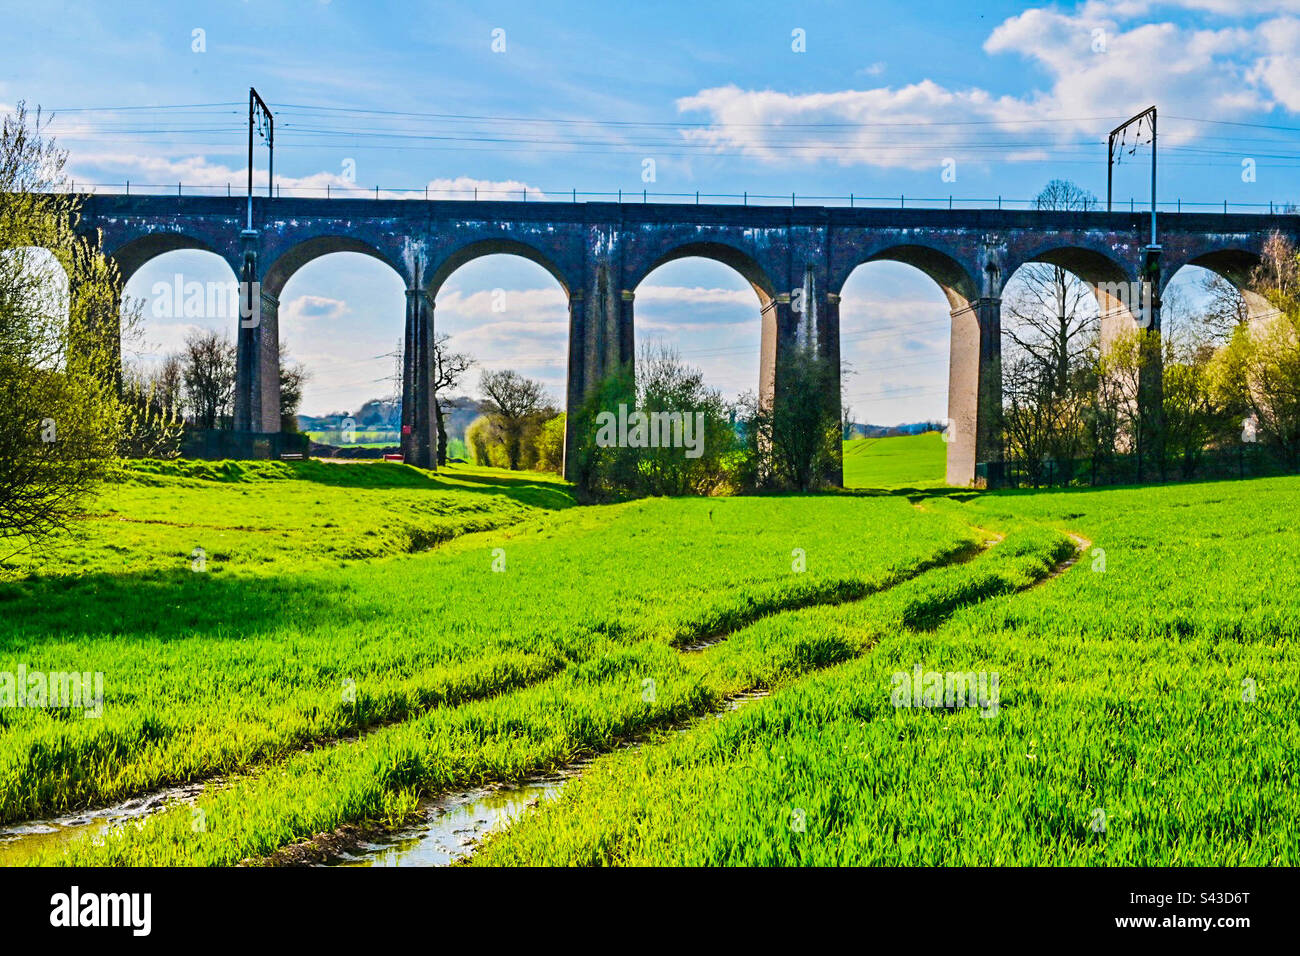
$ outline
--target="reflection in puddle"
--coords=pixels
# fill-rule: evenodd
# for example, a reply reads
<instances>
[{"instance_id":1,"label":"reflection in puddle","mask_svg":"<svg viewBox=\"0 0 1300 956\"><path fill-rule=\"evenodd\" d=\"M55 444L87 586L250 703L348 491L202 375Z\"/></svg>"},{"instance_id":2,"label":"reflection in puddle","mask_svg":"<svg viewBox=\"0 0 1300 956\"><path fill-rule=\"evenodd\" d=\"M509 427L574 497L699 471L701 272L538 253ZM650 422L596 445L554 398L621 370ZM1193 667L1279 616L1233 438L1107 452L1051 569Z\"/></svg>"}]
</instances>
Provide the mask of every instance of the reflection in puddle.
<instances>
[{"instance_id":1,"label":"reflection in puddle","mask_svg":"<svg viewBox=\"0 0 1300 956\"><path fill-rule=\"evenodd\" d=\"M447 866L472 854L485 835L509 826L532 807L556 797L566 783L580 775L590 757L555 772L519 783L487 787L442 796L424 803L422 816L416 823L377 837L329 861L324 865L414 867L423 866ZM711 716L720 718L769 695L768 689L758 689L731 697ZM689 730L693 724L676 729L680 733Z\"/></svg>"},{"instance_id":2,"label":"reflection in puddle","mask_svg":"<svg viewBox=\"0 0 1300 956\"><path fill-rule=\"evenodd\" d=\"M470 854L485 835L497 829L503 829L537 803L554 798L568 780L576 776L576 770L567 770L560 773L518 784L508 784L448 795L428 802L418 822L365 843L326 865L375 866L447 866Z\"/></svg>"}]
</instances>

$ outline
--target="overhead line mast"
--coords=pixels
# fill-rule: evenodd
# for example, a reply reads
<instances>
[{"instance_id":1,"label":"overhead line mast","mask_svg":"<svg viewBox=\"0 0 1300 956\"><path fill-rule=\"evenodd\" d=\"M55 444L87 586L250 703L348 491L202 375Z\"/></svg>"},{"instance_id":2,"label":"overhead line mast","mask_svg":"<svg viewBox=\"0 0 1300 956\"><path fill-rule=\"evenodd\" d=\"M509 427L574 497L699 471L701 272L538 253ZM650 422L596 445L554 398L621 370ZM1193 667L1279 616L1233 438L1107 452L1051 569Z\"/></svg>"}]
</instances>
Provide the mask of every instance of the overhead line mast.
<instances>
[{"instance_id":1,"label":"overhead line mast","mask_svg":"<svg viewBox=\"0 0 1300 956\"><path fill-rule=\"evenodd\" d=\"M248 180L247 203L247 229L251 231L253 227L253 166L254 132L255 128L268 147L268 196L273 198L273 170L274 118L270 110L254 88L250 86L248 106Z\"/></svg>"},{"instance_id":2,"label":"overhead line mast","mask_svg":"<svg viewBox=\"0 0 1300 956\"><path fill-rule=\"evenodd\" d=\"M1144 131L1144 124L1149 124L1150 144L1152 148L1151 167L1151 247L1157 247L1156 221L1157 149L1157 106L1153 106L1131 118L1110 132L1108 140L1107 211L1112 211L1113 185L1113 167L1121 163L1126 147L1129 155L1133 155L1139 145L1144 145L1141 141ZM1130 126L1136 126L1134 142L1130 147L1127 142L1127 132ZM1116 149L1116 138L1120 137L1119 150Z\"/></svg>"},{"instance_id":3,"label":"overhead line mast","mask_svg":"<svg viewBox=\"0 0 1300 956\"><path fill-rule=\"evenodd\" d=\"M1161 304L1158 293L1159 285L1161 248L1157 236L1157 107L1154 105L1114 129L1108 138L1107 211L1112 211L1113 184L1113 167L1121 163L1125 150L1130 155L1134 154L1138 146L1143 145L1144 132L1149 129L1149 142L1152 150L1151 159L1150 243L1143 249L1142 276L1149 284L1149 297L1145 321L1150 328L1154 325L1156 312ZM1128 129L1135 126L1134 141L1131 146L1127 143ZM1119 149L1115 147L1119 137Z\"/></svg>"}]
</instances>

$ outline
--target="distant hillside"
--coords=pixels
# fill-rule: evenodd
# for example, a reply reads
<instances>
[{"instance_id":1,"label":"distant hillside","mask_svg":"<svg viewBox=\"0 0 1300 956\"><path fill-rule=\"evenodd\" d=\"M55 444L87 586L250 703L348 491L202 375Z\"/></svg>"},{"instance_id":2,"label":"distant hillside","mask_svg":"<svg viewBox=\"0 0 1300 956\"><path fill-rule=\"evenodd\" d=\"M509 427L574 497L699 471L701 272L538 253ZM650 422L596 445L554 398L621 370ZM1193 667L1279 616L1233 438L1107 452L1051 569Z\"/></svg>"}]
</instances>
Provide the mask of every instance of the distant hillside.
<instances>
[{"instance_id":1,"label":"distant hillside","mask_svg":"<svg viewBox=\"0 0 1300 956\"><path fill-rule=\"evenodd\" d=\"M366 402L355 412L342 411L319 416L298 415L299 429L305 432L328 432L341 430L344 418L352 417L358 430L401 430L401 401L373 399ZM867 423L852 423L847 438L851 439L892 437L916 435L944 430L941 422L927 421L886 426ZM459 396L450 400L452 407L446 409L446 426L448 438L463 440L466 429L483 411L482 403L467 396Z\"/></svg>"},{"instance_id":2,"label":"distant hillside","mask_svg":"<svg viewBox=\"0 0 1300 956\"><path fill-rule=\"evenodd\" d=\"M846 437L850 439L892 437L922 434L928 432L943 431L943 424L935 421L923 422L884 426L870 424L854 423L849 427L849 432Z\"/></svg>"},{"instance_id":3,"label":"distant hillside","mask_svg":"<svg viewBox=\"0 0 1300 956\"><path fill-rule=\"evenodd\" d=\"M363 404L355 413L344 411L317 416L298 415L299 430L306 432L328 432L341 430L344 419L351 417L357 429L370 431L385 430L399 431L401 424L401 402L381 399L373 399ZM446 409L446 427L449 439L463 439L465 431L469 424L482 413L482 404L475 399L462 396L449 400L453 407Z\"/></svg>"}]
</instances>

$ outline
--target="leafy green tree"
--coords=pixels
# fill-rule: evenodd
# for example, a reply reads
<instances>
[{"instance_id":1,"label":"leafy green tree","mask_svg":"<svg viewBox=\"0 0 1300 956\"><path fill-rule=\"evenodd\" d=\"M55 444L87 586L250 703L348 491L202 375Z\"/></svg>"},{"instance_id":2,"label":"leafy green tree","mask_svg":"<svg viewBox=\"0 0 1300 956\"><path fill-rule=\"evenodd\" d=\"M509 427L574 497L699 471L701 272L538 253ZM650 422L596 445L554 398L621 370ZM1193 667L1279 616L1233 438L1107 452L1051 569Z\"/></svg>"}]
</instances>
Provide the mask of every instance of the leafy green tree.
<instances>
[{"instance_id":1,"label":"leafy green tree","mask_svg":"<svg viewBox=\"0 0 1300 956\"><path fill-rule=\"evenodd\" d=\"M542 383L527 378L512 370L484 371L481 381L481 388L485 395L489 421L497 441L504 446L508 468L512 470L530 466L533 453L527 440L529 433L540 427L541 422L555 414Z\"/></svg>"},{"instance_id":2,"label":"leafy green tree","mask_svg":"<svg viewBox=\"0 0 1300 956\"><path fill-rule=\"evenodd\" d=\"M1254 417L1260 439L1270 447L1289 471L1300 466L1300 254L1288 240L1275 233L1266 244L1262 262L1252 276L1252 289L1267 298L1279 311L1274 317L1260 322L1237 324L1227 345L1215 356L1210 375L1218 399L1229 412Z\"/></svg>"},{"instance_id":3,"label":"leafy green tree","mask_svg":"<svg viewBox=\"0 0 1300 956\"><path fill-rule=\"evenodd\" d=\"M605 415L617 415L620 407L634 408L636 401L635 364L628 363L600 381L587 396L575 415L575 424L572 430L579 440L566 452L572 461L571 468L575 483L584 494L600 496L635 493L639 478L637 457L633 449L598 441L599 423Z\"/></svg>"},{"instance_id":4,"label":"leafy green tree","mask_svg":"<svg viewBox=\"0 0 1300 956\"><path fill-rule=\"evenodd\" d=\"M710 494L723 488L728 480L724 460L736 445L736 436L729 408L718 391L707 387L701 370L684 364L677 353L667 346L647 346L642 350L637 369L637 410L648 417L655 444L637 450L638 492L654 495Z\"/></svg>"},{"instance_id":5,"label":"leafy green tree","mask_svg":"<svg viewBox=\"0 0 1300 956\"><path fill-rule=\"evenodd\" d=\"M1239 326L1229 343L1216 357L1213 374L1218 396L1226 407L1255 419L1260 439L1273 450L1285 467L1293 469L1300 465L1300 310L1280 313L1257 328Z\"/></svg>"},{"instance_id":6,"label":"leafy green tree","mask_svg":"<svg viewBox=\"0 0 1300 956\"><path fill-rule=\"evenodd\" d=\"M1165 466L1163 444L1163 406L1150 400L1151 369L1156 368L1160 358L1161 338L1157 331L1137 328L1119 334L1098 361L1098 399L1115 417L1109 424L1116 446L1132 455L1136 465L1136 478L1140 481L1152 475L1146 470L1153 467L1160 471Z\"/></svg>"},{"instance_id":7,"label":"leafy green tree","mask_svg":"<svg viewBox=\"0 0 1300 956\"><path fill-rule=\"evenodd\" d=\"M34 116L21 104L0 124L0 249L0 360L0 488L0 548L11 555L45 543L77 514L116 454L124 410L118 396L118 362L121 328L119 274L95 241L77 234L78 200L70 193L64 172L66 154L45 136L39 111ZM61 293L51 279L61 265L69 292Z\"/></svg>"},{"instance_id":8,"label":"leafy green tree","mask_svg":"<svg viewBox=\"0 0 1300 956\"><path fill-rule=\"evenodd\" d=\"M486 416L479 416L466 428L465 441L469 458L472 463L482 466L489 466L504 465L503 461L493 461L493 450L500 447L492 444L490 424Z\"/></svg>"},{"instance_id":9,"label":"leafy green tree","mask_svg":"<svg viewBox=\"0 0 1300 956\"><path fill-rule=\"evenodd\" d=\"M828 398L834 394L835 372L830 362L808 349L797 348L788 356L778 374L770 404L748 401L745 428L750 451L758 465L757 476L760 483L806 491L825 484L840 451L842 429L841 412Z\"/></svg>"},{"instance_id":10,"label":"leafy green tree","mask_svg":"<svg viewBox=\"0 0 1300 956\"><path fill-rule=\"evenodd\" d=\"M578 455L578 485L586 491L602 495L626 493L650 495L714 494L736 486L734 458L738 448L733 409L723 400L719 392L706 386L701 370L683 363L677 352L666 346L646 345L635 363L610 376L587 402L580 414L582 445L571 453Z\"/></svg>"},{"instance_id":11,"label":"leafy green tree","mask_svg":"<svg viewBox=\"0 0 1300 956\"><path fill-rule=\"evenodd\" d=\"M138 370L127 370L123 375L121 392L123 407L122 432L119 443L120 454L125 457L171 459L179 456L184 430L184 422L174 395L168 395L165 365L159 374L151 374Z\"/></svg>"},{"instance_id":12,"label":"leafy green tree","mask_svg":"<svg viewBox=\"0 0 1300 956\"><path fill-rule=\"evenodd\" d=\"M1212 366L1215 354L1212 348L1204 346L1180 355L1171 347L1167 348L1163 369L1163 393L1166 455L1183 478L1192 478L1209 444L1224 437L1230 426L1230 411L1214 389Z\"/></svg>"}]
</instances>

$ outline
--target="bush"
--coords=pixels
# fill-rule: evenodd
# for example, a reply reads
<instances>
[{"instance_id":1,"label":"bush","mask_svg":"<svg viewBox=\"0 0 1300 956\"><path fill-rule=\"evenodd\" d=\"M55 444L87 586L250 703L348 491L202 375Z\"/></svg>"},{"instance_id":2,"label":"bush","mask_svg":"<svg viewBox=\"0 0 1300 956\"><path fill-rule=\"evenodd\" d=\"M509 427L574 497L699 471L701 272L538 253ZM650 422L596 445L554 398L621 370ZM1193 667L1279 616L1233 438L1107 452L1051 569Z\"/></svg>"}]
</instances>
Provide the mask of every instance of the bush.
<instances>
[{"instance_id":1,"label":"bush","mask_svg":"<svg viewBox=\"0 0 1300 956\"><path fill-rule=\"evenodd\" d=\"M495 438L489 418L485 415L477 417L467 428L465 434L465 442L470 460L473 464L481 466L508 467L508 460L504 444Z\"/></svg>"},{"instance_id":2,"label":"bush","mask_svg":"<svg viewBox=\"0 0 1300 956\"><path fill-rule=\"evenodd\" d=\"M535 444L536 469L561 474L563 469L563 462L565 438L566 416L562 413L544 422L539 429Z\"/></svg>"},{"instance_id":3,"label":"bush","mask_svg":"<svg viewBox=\"0 0 1300 956\"><path fill-rule=\"evenodd\" d=\"M645 348L634 370L630 366L609 377L585 403L576 432L582 436L573 469L579 486L589 493L604 495L628 492L651 495L717 494L737 489L736 475L747 465L747 455L737 436L734 411L716 391L705 386L700 370L683 364L672 349Z\"/></svg>"}]
</instances>

